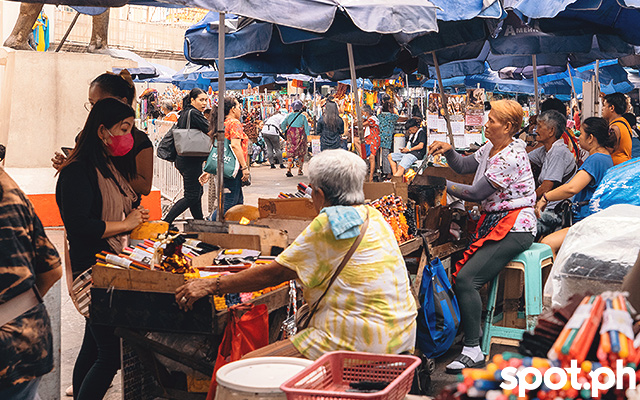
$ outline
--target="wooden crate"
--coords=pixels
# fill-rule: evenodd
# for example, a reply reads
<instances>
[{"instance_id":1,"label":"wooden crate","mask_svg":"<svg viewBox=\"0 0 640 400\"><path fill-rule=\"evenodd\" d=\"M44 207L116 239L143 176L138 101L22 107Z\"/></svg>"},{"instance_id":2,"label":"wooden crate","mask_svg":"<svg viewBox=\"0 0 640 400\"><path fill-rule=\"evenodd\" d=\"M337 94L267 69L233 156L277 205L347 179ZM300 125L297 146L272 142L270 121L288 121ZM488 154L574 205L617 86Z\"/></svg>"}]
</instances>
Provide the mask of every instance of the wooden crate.
<instances>
[{"instance_id":1,"label":"wooden crate","mask_svg":"<svg viewBox=\"0 0 640 400\"><path fill-rule=\"evenodd\" d=\"M279 218L294 219L311 220L315 218L318 214L314 207L312 200L308 198L269 199L258 198L258 205L260 218Z\"/></svg>"}]
</instances>

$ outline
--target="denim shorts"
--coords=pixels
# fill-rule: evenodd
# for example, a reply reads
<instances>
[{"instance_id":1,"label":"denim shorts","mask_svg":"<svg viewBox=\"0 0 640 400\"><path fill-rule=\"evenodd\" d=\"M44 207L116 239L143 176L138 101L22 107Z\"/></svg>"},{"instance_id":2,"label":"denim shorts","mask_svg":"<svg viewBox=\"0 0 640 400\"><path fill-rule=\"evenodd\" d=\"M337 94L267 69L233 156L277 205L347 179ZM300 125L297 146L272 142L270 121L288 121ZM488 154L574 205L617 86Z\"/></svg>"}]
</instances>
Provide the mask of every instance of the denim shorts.
<instances>
[{"instance_id":1,"label":"denim shorts","mask_svg":"<svg viewBox=\"0 0 640 400\"><path fill-rule=\"evenodd\" d=\"M392 161L398 163L398 166L403 167L405 171L409 169L418 159L413 154L407 153L391 153L391 157Z\"/></svg>"}]
</instances>

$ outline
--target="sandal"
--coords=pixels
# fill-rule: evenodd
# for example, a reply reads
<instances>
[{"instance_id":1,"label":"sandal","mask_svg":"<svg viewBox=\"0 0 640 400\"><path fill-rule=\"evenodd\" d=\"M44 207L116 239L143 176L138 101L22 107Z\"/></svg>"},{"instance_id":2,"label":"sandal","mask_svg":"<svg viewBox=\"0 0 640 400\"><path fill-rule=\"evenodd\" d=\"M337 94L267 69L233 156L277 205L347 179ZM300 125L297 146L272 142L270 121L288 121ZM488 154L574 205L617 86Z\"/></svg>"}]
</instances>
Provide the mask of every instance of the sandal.
<instances>
[{"instance_id":1,"label":"sandal","mask_svg":"<svg viewBox=\"0 0 640 400\"><path fill-rule=\"evenodd\" d=\"M303 176L304 175L302 170L298 170L298 176Z\"/></svg>"},{"instance_id":2,"label":"sandal","mask_svg":"<svg viewBox=\"0 0 640 400\"><path fill-rule=\"evenodd\" d=\"M292 175L291 171L287 171L286 176L287 177L293 177L293 173Z\"/></svg>"},{"instance_id":3,"label":"sandal","mask_svg":"<svg viewBox=\"0 0 640 400\"><path fill-rule=\"evenodd\" d=\"M463 354L459 354L452 362L458 362L464 366L463 368L452 368L446 367L445 373L450 374L457 374L461 373L463 369L468 368L480 368L484 367L486 363L484 358L478 362L474 362L471 358Z\"/></svg>"}]
</instances>

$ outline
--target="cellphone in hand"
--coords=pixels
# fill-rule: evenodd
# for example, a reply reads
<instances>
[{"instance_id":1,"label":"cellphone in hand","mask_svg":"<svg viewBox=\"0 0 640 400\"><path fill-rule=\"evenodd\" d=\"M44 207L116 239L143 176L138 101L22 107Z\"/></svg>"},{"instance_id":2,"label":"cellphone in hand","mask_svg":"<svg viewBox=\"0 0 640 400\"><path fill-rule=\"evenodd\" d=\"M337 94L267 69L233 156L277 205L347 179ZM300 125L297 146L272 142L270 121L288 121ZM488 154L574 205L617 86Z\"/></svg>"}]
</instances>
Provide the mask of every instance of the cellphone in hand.
<instances>
[{"instance_id":1,"label":"cellphone in hand","mask_svg":"<svg viewBox=\"0 0 640 400\"><path fill-rule=\"evenodd\" d=\"M69 157L71 153L73 150L73 148L67 147L61 147L61 149L65 157Z\"/></svg>"}]
</instances>

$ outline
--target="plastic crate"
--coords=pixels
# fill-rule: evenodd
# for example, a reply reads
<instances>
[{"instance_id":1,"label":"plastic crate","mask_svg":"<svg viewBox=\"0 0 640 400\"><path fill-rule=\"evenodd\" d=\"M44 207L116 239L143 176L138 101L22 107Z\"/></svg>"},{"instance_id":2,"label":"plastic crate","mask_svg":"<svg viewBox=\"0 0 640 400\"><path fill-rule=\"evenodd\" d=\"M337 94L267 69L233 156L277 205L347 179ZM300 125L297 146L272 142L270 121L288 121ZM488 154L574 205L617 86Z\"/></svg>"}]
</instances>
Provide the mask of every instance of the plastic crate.
<instances>
[{"instance_id":1,"label":"plastic crate","mask_svg":"<svg viewBox=\"0 0 640 400\"><path fill-rule=\"evenodd\" d=\"M288 400L331 400L335 399L386 400L401 400L407 395L411 388L414 372L421 362L418 357L405 355L393 355L338 351L325 354L311 365L281 385L280 389L285 392ZM350 387L350 383L362 381L377 382L390 382L384 389L371 393L362 393L347 391Z\"/></svg>"}]
</instances>

